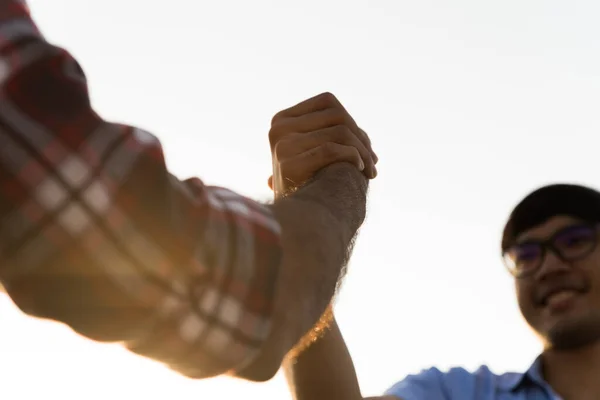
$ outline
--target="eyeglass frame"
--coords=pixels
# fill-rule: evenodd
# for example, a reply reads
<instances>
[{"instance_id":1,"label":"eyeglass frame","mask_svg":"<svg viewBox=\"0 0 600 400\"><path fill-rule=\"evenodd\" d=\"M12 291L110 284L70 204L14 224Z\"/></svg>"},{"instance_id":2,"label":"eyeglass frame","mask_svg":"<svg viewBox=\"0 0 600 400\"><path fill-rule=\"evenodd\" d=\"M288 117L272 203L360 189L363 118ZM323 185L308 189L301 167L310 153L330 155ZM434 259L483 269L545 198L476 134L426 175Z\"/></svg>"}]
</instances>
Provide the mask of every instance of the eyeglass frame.
<instances>
[{"instance_id":1,"label":"eyeglass frame","mask_svg":"<svg viewBox=\"0 0 600 400\"><path fill-rule=\"evenodd\" d=\"M515 244L502 251L501 256L504 265L508 272L515 278L520 279L534 275L542 266L549 250L563 262L570 262L580 260L588 256L595 251L599 243L599 237L600 223L576 223L565 227L555 232L546 240L530 240ZM588 227L593 233L593 244L590 249L574 258L564 257L559 249L555 246L554 242L559 235L569 228L575 228L578 227ZM541 245L541 252L540 261L538 265L530 270L519 274L516 268L512 269L507 263L506 254L512 247L528 243Z\"/></svg>"}]
</instances>

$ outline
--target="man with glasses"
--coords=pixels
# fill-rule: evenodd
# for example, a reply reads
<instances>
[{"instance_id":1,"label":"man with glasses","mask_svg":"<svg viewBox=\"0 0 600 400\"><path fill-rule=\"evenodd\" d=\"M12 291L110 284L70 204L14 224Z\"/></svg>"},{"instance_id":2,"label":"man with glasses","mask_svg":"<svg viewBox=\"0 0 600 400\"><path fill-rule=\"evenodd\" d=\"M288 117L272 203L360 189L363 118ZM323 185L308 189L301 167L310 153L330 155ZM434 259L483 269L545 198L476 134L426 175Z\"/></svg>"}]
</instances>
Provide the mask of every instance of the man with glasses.
<instances>
[{"instance_id":1,"label":"man with glasses","mask_svg":"<svg viewBox=\"0 0 600 400\"><path fill-rule=\"evenodd\" d=\"M543 352L526 372L495 375L485 365L472 373L458 367L445 372L432 368L407 377L390 388L384 396L370 400L542 400L600 399L600 251L598 230L600 225L600 192L577 185L560 184L543 187L533 192L516 206L505 227L501 244L503 259L508 270L514 276L518 303L525 320L540 337L544 346ZM286 366L291 389L297 400L357 400L362 398L352 362L335 320L331 319L329 330L318 340Z\"/></svg>"}]
</instances>

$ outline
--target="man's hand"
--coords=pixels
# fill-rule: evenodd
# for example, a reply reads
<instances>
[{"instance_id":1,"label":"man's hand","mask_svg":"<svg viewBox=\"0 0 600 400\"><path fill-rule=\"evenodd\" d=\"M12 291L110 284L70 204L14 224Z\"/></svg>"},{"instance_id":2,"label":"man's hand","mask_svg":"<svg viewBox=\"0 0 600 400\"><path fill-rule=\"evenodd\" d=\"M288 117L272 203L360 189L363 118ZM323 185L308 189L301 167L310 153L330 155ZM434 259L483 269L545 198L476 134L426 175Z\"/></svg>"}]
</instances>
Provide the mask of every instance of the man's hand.
<instances>
[{"instance_id":1,"label":"man's hand","mask_svg":"<svg viewBox=\"0 0 600 400\"><path fill-rule=\"evenodd\" d=\"M333 95L327 93L315 97L279 113L273 118L270 139L273 161L273 175L269 180L270 187L274 190L277 199L294 191L312 178L312 183L319 183L322 175L319 171L331 164L345 162L352 164L368 178L374 178L377 173L375 165L378 161L367 135L358 127L353 119ZM295 399L331 400L335 399L356 400L362 399L355 370L350 355L336 323L331 318L330 308L323 315L312 331L305 335L292 352L288 353L286 372L291 391ZM363 220L351 224L351 233L355 231ZM338 214L336 218L347 220L347 215Z\"/></svg>"},{"instance_id":2,"label":"man's hand","mask_svg":"<svg viewBox=\"0 0 600 400\"><path fill-rule=\"evenodd\" d=\"M326 92L278 113L273 117L269 136L273 161L273 175L269 179L269 185L274 191L277 199L293 191L314 176L316 172L327 166L337 162L347 162L353 164L369 178L373 178L378 174L375 165L378 160L372 149L370 139L363 130L359 128L354 120L334 95Z\"/></svg>"},{"instance_id":3,"label":"man's hand","mask_svg":"<svg viewBox=\"0 0 600 400\"><path fill-rule=\"evenodd\" d=\"M276 296L273 327L270 335L258 358L244 370L238 372L238 376L255 381L270 379L276 372L287 354L298 346L303 347L303 339L319 320L330 303L344 274L357 231L365 219L368 178L376 175L375 165L377 161L367 137L333 95L327 93L308 100L274 116L270 137L273 154L274 176L270 178L270 185L275 191L277 200L272 208L282 228L283 257Z\"/></svg>"}]
</instances>

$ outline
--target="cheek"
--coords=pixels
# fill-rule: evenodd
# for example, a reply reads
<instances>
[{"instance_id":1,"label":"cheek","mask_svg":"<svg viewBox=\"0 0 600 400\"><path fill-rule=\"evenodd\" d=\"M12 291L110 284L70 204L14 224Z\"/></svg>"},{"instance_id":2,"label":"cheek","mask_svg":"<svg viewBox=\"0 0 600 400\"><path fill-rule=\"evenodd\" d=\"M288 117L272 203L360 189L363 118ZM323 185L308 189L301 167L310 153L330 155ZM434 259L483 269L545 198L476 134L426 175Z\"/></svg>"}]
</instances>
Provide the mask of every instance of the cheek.
<instances>
[{"instance_id":1,"label":"cheek","mask_svg":"<svg viewBox=\"0 0 600 400\"><path fill-rule=\"evenodd\" d=\"M515 291L518 304L521 311L526 318L530 316L534 307L533 306L532 302L531 289L526 285L515 283Z\"/></svg>"},{"instance_id":2,"label":"cheek","mask_svg":"<svg viewBox=\"0 0 600 400\"><path fill-rule=\"evenodd\" d=\"M590 257L573 263L572 267L578 278L591 290L593 295L600 294L600 252L596 251Z\"/></svg>"},{"instance_id":3,"label":"cheek","mask_svg":"<svg viewBox=\"0 0 600 400\"><path fill-rule=\"evenodd\" d=\"M600 274L600 246L597 246L593 253L584 259L574 263L574 267L585 271L590 274L597 279Z\"/></svg>"}]
</instances>

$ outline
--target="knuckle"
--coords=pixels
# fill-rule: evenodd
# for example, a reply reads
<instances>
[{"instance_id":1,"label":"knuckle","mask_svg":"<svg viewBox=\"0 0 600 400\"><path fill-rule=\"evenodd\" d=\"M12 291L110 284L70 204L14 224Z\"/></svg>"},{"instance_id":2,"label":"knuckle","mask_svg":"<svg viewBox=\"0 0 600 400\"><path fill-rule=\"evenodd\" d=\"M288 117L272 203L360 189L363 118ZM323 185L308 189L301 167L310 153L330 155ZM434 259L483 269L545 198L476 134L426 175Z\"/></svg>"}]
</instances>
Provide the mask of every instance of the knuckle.
<instances>
[{"instance_id":1,"label":"knuckle","mask_svg":"<svg viewBox=\"0 0 600 400\"><path fill-rule=\"evenodd\" d=\"M335 108L331 110L330 118L330 122L334 124L344 126L348 128L352 128L353 124L353 120L346 110L340 107L341 108Z\"/></svg>"},{"instance_id":2,"label":"knuckle","mask_svg":"<svg viewBox=\"0 0 600 400\"><path fill-rule=\"evenodd\" d=\"M354 136L351 130L347 126L342 124L339 124L332 127L329 132L331 138L340 142L345 143L351 142Z\"/></svg>"},{"instance_id":3,"label":"knuckle","mask_svg":"<svg viewBox=\"0 0 600 400\"><path fill-rule=\"evenodd\" d=\"M285 131L280 123L275 123L277 124L272 124L268 134L270 143L272 147L273 147L282 140L282 139L285 135Z\"/></svg>"},{"instance_id":4,"label":"knuckle","mask_svg":"<svg viewBox=\"0 0 600 400\"><path fill-rule=\"evenodd\" d=\"M273 116L271 120L271 126L275 125L281 120L285 118L284 113L283 111L280 111Z\"/></svg>"},{"instance_id":5,"label":"knuckle","mask_svg":"<svg viewBox=\"0 0 600 400\"><path fill-rule=\"evenodd\" d=\"M362 134L366 137L364 138L370 139L369 134L363 129L359 126L357 126L357 128L361 134Z\"/></svg>"},{"instance_id":6,"label":"knuckle","mask_svg":"<svg viewBox=\"0 0 600 400\"><path fill-rule=\"evenodd\" d=\"M339 102L335 95L330 92L324 92L319 95L319 96L321 100L325 104L330 106L334 106L339 104Z\"/></svg>"},{"instance_id":7,"label":"knuckle","mask_svg":"<svg viewBox=\"0 0 600 400\"><path fill-rule=\"evenodd\" d=\"M346 110L340 110L343 112L341 112L339 117L342 121L342 123L350 128L354 128L357 126L356 125L353 118L352 117Z\"/></svg>"},{"instance_id":8,"label":"knuckle","mask_svg":"<svg viewBox=\"0 0 600 400\"><path fill-rule=\"evenodd\" d=\"M335 143L331 142L325 142L320 148L322 155L326 157L330 157L335 156L337 155L339 151L338 147Z\"/></svg>"},{"instance_id":9,"label":"knuckle","mask_svg":"<svg viewBox=\"0 0 600 400\"><path fill-rule=\"evenodd\" d=\"M273 153L279 157L285 156L289 147L288 141L286 140L278 140L274 142L273 147Z\"/></svg>"}]
</instances>

